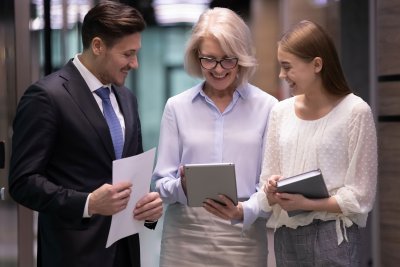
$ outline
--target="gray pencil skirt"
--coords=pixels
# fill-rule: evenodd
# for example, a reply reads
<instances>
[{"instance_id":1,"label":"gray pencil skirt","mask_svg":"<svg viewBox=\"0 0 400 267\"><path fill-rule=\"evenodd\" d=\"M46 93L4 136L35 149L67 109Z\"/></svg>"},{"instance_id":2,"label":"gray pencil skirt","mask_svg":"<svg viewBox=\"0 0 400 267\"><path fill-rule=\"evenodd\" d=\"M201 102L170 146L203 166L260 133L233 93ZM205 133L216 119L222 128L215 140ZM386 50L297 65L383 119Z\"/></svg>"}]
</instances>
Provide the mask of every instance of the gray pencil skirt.
<instances>
[{"instance_id":1,"label":"gray pencil skirt","mask_svg":"<svg viewBox=\"0 0 400 267\"><path fill-rule=\"evenodd\" d=\"M360 265L359 252L360 234L358 226L354 224L350 227L346 229L348 241L344 240L339 246L338 243L335 221L327 221L315 220L310 225L302 226L295 229L283 226L277 229L274 236L274 245L276 262L276 266L283 267L322 267L347 266L356 267Z\"/></svg>"}]
</instances>

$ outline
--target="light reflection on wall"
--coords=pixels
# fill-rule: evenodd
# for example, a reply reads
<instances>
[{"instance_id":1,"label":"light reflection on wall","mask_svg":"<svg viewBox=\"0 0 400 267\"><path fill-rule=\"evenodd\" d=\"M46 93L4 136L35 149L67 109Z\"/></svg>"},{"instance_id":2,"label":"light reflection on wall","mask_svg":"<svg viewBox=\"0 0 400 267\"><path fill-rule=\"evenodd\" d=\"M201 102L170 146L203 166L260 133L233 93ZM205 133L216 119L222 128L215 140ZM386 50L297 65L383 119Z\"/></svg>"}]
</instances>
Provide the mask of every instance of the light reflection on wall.
<instances>
[{"instance_id":1,"label":"light reflection on wall","mask_svg":"<svg viewBox=\"0 0 400 267\"><path fill-rule=\"evenodd\" d=\"M73 28L77 22L83 22L83 19L86 14L93 5L93 0L52 0L51 3L50 13L51 19L51 29L64 29L64 12L66 16L65 25L66 28L69 29ZM44 0L32 0L32 3L35 7L35 14L30 23L30 29L34 31L37 30L42 30L44 27ZM63 11L64 4L68 9L65 11Z\"/></svg>"},{"instance_id":2,"label":"light reflection on wall","mask_svg":"<svg viewBox=\"0 0 400 267\"><path fill-rule=\"evenodd\" d=\"M203 13L209 6L210 0L154 0L153 4L156 20L159 25L170 25L182 23L195 23L202 12Z\"/></svg>"}]
</instances>

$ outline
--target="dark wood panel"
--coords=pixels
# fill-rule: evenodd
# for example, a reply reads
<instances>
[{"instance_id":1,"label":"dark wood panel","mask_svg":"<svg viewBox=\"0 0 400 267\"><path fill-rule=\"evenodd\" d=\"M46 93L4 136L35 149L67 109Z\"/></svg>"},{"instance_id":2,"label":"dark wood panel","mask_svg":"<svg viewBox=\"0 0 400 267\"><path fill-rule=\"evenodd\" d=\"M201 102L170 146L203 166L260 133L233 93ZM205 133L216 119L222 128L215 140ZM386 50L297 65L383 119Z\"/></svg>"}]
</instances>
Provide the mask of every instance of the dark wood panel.
<instances>
[{"instance_id":1,"label":"dark wood panel","mask_svg":"<svg viewBox=\"0 0 400 267\"><path fill-rule=\"evenodd\" d=\"M378 128L378 137L379 147L382 152L400 152L400 123L379 123ZM400 164L400 158L398 158L399 162ZM382 160L380 157L380 161ZM400 183L400 178L399 181Z\"/></svg>"},{"instance_id":2,"label":"dark wood panel","mask_svg":"<svg viewBox=\"0 0 400 267\"><path fill-rule=\"evenodd\" d=\"M378 127L379 168L378 177L379 203L380 218L381 266L397 266L400 261L400 195L399 191L400 187L400 123L385 123L379 122Z\"/></svg>"},{"instance_id":3,"label":"dark wood panel","mask_svg":"<svg viewBox=\"0 0 400 267\"><path fill-rule=\"evenodd\" d=\"M379 75L383 75L396 74L400 73L400 55L399 51L400 43L400 21L399 17L400 11L400 1L383 0L378 1L378 17L377 21L378 25L378 72Z\"/></svg>"},{"instance_id":4,"label":"dark wood panel","mask_svg":"<svg viewBox=\"0 0 400 267\"><path fill-rule=\"evenodd\" d=\"M400 81L398 82L381 82L378 84L379 96L379 103L378 108L379 106L379 113L378 111L379 116L398 115L400 115Z\"/></svg>"}]
</instances>

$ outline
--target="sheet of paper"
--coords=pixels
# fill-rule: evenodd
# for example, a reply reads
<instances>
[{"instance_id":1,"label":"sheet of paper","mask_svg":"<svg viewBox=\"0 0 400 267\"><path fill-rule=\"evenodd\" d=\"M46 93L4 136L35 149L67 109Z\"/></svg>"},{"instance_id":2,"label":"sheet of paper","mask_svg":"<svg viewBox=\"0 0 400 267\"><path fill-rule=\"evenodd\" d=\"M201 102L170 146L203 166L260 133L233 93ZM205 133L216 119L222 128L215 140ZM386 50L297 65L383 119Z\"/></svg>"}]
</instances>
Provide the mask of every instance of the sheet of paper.
<instances>
[{"instance_id":1,"label":"sheet of paper","mask_svg":"<svg viewBox=\"0 0 400 267\"><path fill-rule=\"evenodd\" d=\"M133 211L138 200L148 193L150 189L151 178L152 174L155 155L155 147L143 153L135 156L134 156L113 161L113 184L124 181L130 181L132 184L132 192L126 209L112 216L112 220L106 246L107 248L120 239L133 234L138 233L144 230L144 222L133 219Z\"/></svg>"}]
</instances>

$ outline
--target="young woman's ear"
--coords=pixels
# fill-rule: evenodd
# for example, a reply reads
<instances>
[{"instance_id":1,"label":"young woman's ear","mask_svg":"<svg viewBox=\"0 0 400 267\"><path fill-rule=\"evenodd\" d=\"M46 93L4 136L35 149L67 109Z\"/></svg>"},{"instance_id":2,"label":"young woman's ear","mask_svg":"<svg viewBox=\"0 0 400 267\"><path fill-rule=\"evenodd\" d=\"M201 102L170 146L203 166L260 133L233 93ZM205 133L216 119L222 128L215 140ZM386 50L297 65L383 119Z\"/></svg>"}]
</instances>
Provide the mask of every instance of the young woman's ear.
<instances>
[{"instance_id":1,"label":"young woman's ear","mask_svg":"<svg viewBox=\"0 0 400 267\"><path fill-rule=\"evenodd\" d=\"M315 73L319 73L322 70L323 62L322 58L318 57L315 57L313 60L314 65Z\"/></svg>"}]
</instances>

